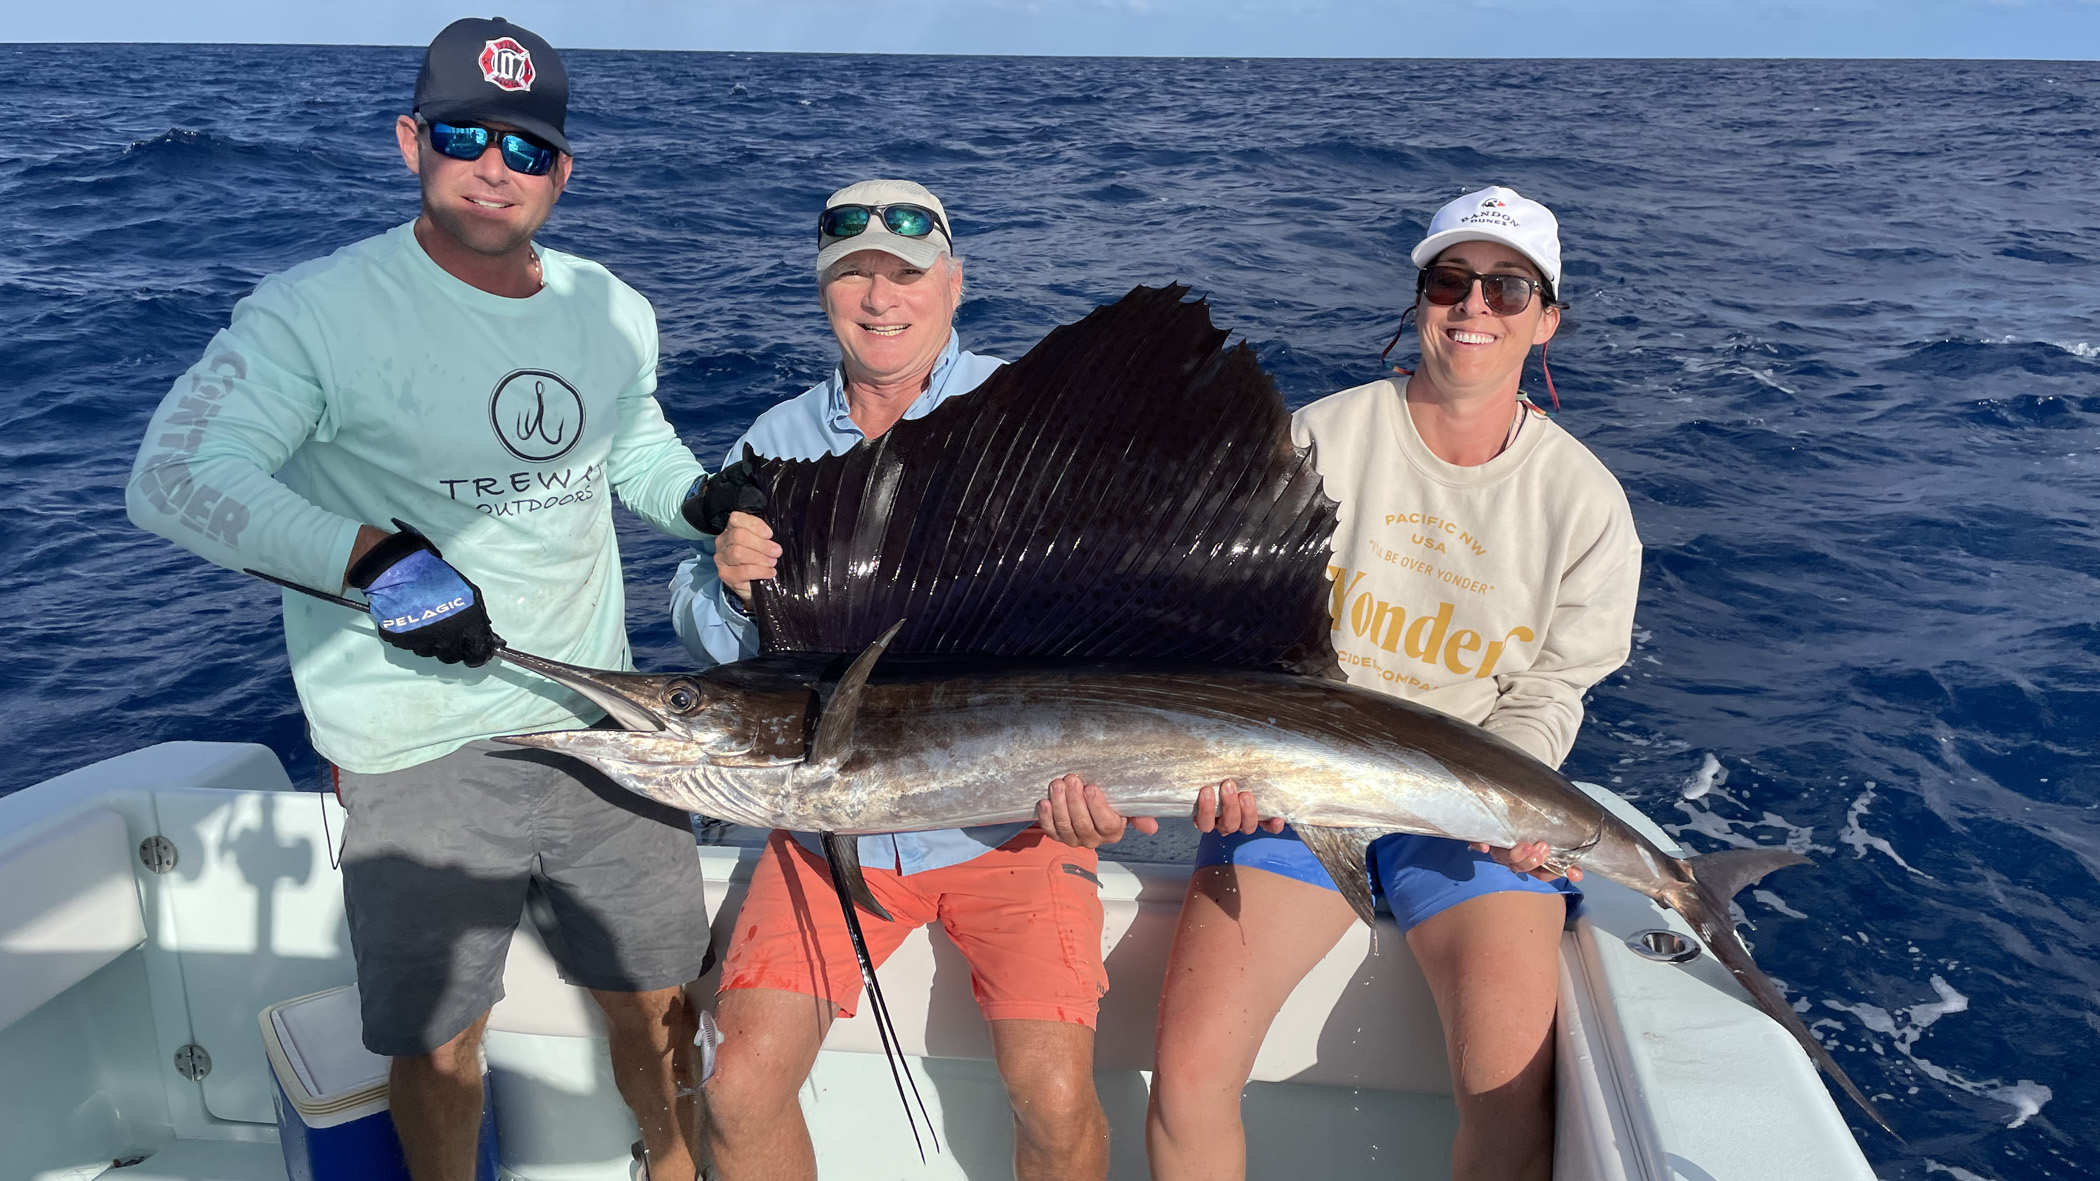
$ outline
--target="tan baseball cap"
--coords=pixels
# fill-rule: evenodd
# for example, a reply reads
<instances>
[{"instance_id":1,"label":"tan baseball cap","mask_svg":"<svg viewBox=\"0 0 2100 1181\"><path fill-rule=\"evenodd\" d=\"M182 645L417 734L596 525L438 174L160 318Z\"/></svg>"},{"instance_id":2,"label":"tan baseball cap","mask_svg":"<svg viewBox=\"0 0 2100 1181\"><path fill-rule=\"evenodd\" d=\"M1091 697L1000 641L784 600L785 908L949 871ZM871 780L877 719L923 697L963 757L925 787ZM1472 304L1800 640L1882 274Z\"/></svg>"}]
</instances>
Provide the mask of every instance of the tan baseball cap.
<instances>
[{"instance_id":1,"label":"tan baseball cap","mask_svg":"<svg viewBox=\"0 0 2100 1181\"><path fill-rule=\"evenodd\" d=\"M837 237L823 232L825 223L820 219L820 246L816 261L819 274L842 258L861 250L881 250L920 268L929 268L942 253L952 250L953 243L950 218L939 199L921 184L900 180L877 179L859 182L836 191L826 201L825 212L843 206L867 206L873 211L861 233ZM899 205L917 206L936 215L931 231L915 238L895 233L886 225L880 211L886 207Z\"/></svg>"}]
</instances>

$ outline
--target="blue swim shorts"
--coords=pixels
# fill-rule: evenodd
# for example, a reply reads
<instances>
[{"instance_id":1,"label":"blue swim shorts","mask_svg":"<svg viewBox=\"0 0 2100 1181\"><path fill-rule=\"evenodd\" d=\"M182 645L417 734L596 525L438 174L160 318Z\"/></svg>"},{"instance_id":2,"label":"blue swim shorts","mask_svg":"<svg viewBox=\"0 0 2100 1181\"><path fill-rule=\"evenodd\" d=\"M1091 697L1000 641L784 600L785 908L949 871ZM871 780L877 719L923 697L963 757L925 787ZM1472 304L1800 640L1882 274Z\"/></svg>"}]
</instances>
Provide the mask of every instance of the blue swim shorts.
<instances>
[{"instance_id":1,"label":"blue swim shorts","mask_svg":"<svg viewBox=\"0 0 2100 1181\"><path fill-rule=\"evenodd\" d=\"M1564 878L1549 882L1516 873L1456 839L1392 833L1371 843L1367 858L1374 895L1382 897L1403 932L1450 907L1477 896L1514 891L1564 895L1570 922L1580 913L1582 890ZM1333 879L1291 828L1280 833L1204 834L1199 845L1196 867L1231 864L1265 870L1333 890Z\"/></svg>"}]
</instances>

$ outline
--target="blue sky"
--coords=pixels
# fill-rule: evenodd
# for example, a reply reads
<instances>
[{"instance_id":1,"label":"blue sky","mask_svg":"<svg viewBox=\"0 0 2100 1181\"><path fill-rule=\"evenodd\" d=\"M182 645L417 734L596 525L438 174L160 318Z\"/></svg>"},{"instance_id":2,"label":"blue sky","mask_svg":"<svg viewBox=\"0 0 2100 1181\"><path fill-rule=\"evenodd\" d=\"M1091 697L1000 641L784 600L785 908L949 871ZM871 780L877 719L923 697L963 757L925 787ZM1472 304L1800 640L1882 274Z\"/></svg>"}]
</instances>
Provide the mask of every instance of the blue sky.
<instances>
[{"instance_id":1,"label":"blue sky","mask_svg":"<svg viewBox=\"0 0 2100 1181\"><path fill-rule=\"evenodd\" d=\"M501 14L540 32L560 47L1004 54L1447 57L1640 56L2095 58L2100 55L2100 0L918 0L488 0L484 9L397 0L213 0L209 3L142 0L0 0L0 41L158 41L422 44L452 16Z\"/></svg>"}]
</instances>

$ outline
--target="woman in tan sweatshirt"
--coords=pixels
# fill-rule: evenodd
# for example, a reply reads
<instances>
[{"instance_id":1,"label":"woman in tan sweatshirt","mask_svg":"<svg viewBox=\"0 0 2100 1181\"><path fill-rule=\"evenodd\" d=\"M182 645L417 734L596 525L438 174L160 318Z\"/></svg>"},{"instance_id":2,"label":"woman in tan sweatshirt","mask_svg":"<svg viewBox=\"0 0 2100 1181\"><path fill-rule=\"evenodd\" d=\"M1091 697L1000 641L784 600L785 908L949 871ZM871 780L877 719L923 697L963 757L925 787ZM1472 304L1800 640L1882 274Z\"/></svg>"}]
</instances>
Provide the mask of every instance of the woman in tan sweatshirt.
<instances>
[{"instance_id":1,"label":"woman in tan sweatshirt","mask_svg":"<svg viewBox=\"0 0 2100 1181\"><path fill-rule=\"evenodd\" d=\"M1558 328L1560 264L1556 219L1545 207L1499 186L1463 196L1440 210L1411 258L1421 270L1415 305L1422 359L1414 374L1341 391L1306 407L1293 418L1296 442L1315 445L1325 488L1341 505L1331 564L1333 642L1349 681L1430 705L1494 731L1552 766L1564 760L1582 719L1582 693L1628 657L1641 550L1624 494L1608 469L1518 391L1525 359ZM1430 983L1444 1026L1459 1119L1452 1178L1545 1179L1551 1175L1553 1044L1559 934L1581 901L1571 882L1543 880L1544 844L1492 851L1444 839L1395 834L1371 846L1372 873ZM1298 982L1334 945L1355 917L1317 861L1278 820L1256 826L1253 799L1228 785L1215 830L1206 835L1184 904L1163 994L1147 1144L1154 1178L1215 1180L1246 1175L1239 1097L1269 1025Z\"/></svg>"}]
</instances>

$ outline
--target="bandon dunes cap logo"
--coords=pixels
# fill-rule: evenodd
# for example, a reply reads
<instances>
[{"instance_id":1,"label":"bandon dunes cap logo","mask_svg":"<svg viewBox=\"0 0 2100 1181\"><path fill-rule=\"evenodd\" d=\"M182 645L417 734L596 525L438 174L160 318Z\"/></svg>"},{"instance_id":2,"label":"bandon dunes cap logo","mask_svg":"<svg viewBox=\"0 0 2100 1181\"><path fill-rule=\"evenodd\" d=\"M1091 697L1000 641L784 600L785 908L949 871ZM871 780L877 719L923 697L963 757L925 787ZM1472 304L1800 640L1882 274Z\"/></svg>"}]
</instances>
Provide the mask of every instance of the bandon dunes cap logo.
<instances>
[{"instance_id":1,"label":"bandon dunes cap logo","mask_svg":"<svg viewBox=\"0 0 2100 1181\"><path fill-rule=\"evenodd\" d=\"M484 80L506 91L530 91L535 72L530 52L514 38L506 36L486 41L478 61Z\"/></svg>"},{"instance_id":2,"label":"bandon dunes cap logo","mask_svg":"<svg viewBox=\"0 0 2100 1181\"><path fill-rule=\"evenodd\" d=\"M495 387L490 401L490 420L497 438L510 453L522 460L538 463L557 460L575 447L582 435L585 423L584 403L577 391L558 375L547 371L524 369L507 374Z\"/></svg>"}]
</instances>

